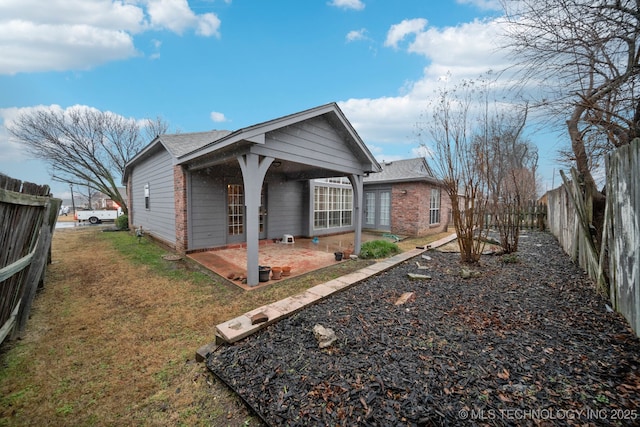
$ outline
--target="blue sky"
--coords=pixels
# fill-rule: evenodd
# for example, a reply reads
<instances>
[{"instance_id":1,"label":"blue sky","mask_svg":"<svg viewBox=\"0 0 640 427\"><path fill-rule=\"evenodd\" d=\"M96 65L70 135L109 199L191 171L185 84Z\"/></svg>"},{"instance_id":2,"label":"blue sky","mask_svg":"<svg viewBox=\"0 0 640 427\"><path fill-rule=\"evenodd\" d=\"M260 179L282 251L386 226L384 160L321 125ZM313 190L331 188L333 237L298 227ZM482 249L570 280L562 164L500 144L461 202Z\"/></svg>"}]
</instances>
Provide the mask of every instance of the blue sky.
<instances>
[{"instance_id":1,"label":"blue sky","mask_svg":"<svg viewBox=\"0 0 640 427\"><path fill-rule=\"evenodd\" d=\"M504 52L496 51L500 12L492 0L188 0L1 0L0 5L0 172L15 178L51 186L55 197L69 198L69 187L51 180L46 164L28 158L23 148L9 136L5 126L22 111L39 106L56 106L63 109L78 105L92 107L136 119L161 117L169 123L172 131L193 132L220 129L234 130L330 102L337 102L379 162L420 156L415 127L444 75L449 74L455 80L478 77L483 71L508 67L510 59ZM556 148L565 136L529 134L540 147L541 190L551 189Z\"/></svg>"}]
</instances>

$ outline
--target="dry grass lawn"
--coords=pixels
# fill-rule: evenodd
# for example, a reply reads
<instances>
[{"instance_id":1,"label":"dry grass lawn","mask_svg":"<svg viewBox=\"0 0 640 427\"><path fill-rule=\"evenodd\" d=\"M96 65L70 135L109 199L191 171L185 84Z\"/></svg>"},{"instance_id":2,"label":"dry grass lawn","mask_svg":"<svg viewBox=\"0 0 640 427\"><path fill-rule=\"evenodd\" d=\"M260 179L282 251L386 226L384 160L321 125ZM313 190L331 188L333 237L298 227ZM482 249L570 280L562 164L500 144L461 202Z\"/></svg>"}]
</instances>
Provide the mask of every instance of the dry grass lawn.
<instances>
[{"instance_id":1,"label":"dry grass lawn","mask_svg":"<svg viewBox=\"0 0 640 427\"><path fill-rule=\"evenodd\" d=\"M161 256L168 251L145 239L141 244L127 232L101 232L99 226L82 228L57 230L54 234L51 264L48 268L47 284L34 301L31 318L21 340L4 343L0 349L0 425L158 425L217 426L260 425L233 393L211 375L203 364L196 363L194 357L196 348L213 340L215 325L256 307L285 297L364 266L369 262L362 260L339 264L312 274L298 277L251 292L244 291L189 263L164 261ZM401 242L400 246L406 250L425 243L425 239Z\"/></svg>"}]
</instances>

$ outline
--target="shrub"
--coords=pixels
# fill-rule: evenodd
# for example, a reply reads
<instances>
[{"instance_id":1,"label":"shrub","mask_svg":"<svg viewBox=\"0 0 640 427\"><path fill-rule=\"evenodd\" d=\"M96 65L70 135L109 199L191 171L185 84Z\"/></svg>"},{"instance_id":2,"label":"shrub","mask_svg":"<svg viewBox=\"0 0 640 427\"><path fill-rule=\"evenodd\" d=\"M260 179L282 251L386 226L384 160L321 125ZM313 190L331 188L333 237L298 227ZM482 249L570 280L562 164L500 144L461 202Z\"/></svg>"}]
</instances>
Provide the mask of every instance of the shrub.
<instances>
[{"instance_id":1,"label":"shrub","mask_svg":"<svg viewBox=\"0 0 640 427\"><path fill-rule=\"evenodd\" d=\"M128 228L128 215L124 214L115 219L115 225L118 229L123 230L127 230Z\"/></svg>"},{"instance_id":2,"label":"shrub","mask_svg":"<svg viewBox=\"0 0 640 427\"><path fill-rule=\"evenodd\" d=\"M501 261L506 264L517 263L521 262L520 261L518 255L513 253L508 253L510 254L506 254L501 257Z\"/></svg>"},{"instance_id":3,"label":"shrub","mask_svg":"<svg viewBox=\"0 0 640 427\"><path fill-rule=\"evenodd\" d=\"M398 246L394 243L389 242L384 240L375 240L373 241L366 242L361 245L359 257L365 259L372 259L385 258L396 254L401 252Z\"/></svg>"}]
</instances>

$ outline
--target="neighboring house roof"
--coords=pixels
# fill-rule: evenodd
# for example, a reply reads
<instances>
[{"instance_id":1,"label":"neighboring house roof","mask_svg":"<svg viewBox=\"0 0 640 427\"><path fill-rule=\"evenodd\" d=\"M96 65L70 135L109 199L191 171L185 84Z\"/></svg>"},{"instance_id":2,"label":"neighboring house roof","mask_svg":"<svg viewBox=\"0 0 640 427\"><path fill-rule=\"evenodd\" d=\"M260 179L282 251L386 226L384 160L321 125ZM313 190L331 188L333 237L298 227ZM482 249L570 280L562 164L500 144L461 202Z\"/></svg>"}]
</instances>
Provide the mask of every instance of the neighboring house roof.
<instances>
[{"instance_id":1,"label":"neighboring house roof","mask_svg":"<svg viewBox=\"0 0 640 427\"><path fill-rule=\"evenodd\" d=\"M385 162L381 163L382 171L378 173L371 174L363 179L365 184L370 184L424 181L434 183L439 183L439 180L430 173L430 169L424 158L416 158L412 159L398 160L391 162Z\"/></svg>"}]
</instances>

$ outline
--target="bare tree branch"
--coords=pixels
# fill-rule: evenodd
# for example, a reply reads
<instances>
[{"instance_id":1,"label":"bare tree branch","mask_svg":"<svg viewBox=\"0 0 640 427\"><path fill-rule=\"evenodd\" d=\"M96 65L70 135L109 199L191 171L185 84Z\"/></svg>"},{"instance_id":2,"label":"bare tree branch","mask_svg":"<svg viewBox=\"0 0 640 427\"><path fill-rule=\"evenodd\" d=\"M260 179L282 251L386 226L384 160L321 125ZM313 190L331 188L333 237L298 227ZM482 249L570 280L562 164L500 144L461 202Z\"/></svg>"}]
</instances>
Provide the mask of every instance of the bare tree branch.
<instances>
[{"instance_id":1,"label":"bare tree branch","mask_svg":"<svg viewBox=\"0 0 640 427\"><path fill-rule=\"evenodd\" d=\"M571 142L572 160L593 195L598 195L592 173L594 165L601 164L600 159L589 156L599 156L617 147L627 144L640 134L640 100L638 96L638 85L640 77L640 50L638 44L640 33L640 1L631 0L501 0L505 13L508 32L504 45L514 51L519 61L521 84L537 86L540 98L533 106L542 107L567 128ZM599 149L590 149L589 144Z\"/></svg>"},{"instance_id":2,"label":"bare tree branch","mask_svg":"<svg viewBox=\"0 0 640 427\"><path fill-rule=\"evenodd\" d=\"M484 155L479 146L473 144L473 125L475 116L473 108L479 94L475 82L467 80L454 89L441 88L436 101L430 112L431 116L427 118L425 124L419 126L419 133L430 139L429 149L432 154L431 167L442 181L452 204L452 217L458 238L462 262L473 263L478 262L484 246L484 239L480 238L486 231L484 225L486 202L486 183L481 169L476 166L482 160Z\"/></svg>"},{"instance_id":3,"label":"bare tree branch","mask_svg":"<svg viewBox=\"0 0 640 427\"><path fill-rule=\"evenodd\" d=\"M126 214L127 210L126 199L120 191L118 183L121 181L126 163L149 141L142 136L148 132L164 133L169 126L160 118L138 122L110 112L104 112L86 107L73 107L65 111L51 108L42 108L22 114L8 126L8 131L24 145L32 157L43 160L49 164L54 172L55 179L72 184L101 192L118 204Z\"/></svg>"}]
</instances>

